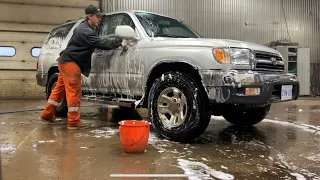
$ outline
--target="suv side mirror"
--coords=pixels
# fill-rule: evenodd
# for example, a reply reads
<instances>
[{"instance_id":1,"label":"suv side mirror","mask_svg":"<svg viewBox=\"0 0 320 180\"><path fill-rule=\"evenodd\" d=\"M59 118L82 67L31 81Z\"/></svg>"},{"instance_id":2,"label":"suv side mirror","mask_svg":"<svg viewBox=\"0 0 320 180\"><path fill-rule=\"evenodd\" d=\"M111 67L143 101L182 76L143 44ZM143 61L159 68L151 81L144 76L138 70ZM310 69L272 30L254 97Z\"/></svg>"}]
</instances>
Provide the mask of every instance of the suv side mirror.
<instances>
[{"instance_id":1,"label":"suv side mirror","mask_svg":"<svg viewBox=\"0 0 320 180\"><path fill-rule=\"evenodd\" d=\"M117 38L131 40L137 41L138 39L135 34L134 29L129 26L117 26L115 30L115 35Z\"/></svg>"}]
</instances>

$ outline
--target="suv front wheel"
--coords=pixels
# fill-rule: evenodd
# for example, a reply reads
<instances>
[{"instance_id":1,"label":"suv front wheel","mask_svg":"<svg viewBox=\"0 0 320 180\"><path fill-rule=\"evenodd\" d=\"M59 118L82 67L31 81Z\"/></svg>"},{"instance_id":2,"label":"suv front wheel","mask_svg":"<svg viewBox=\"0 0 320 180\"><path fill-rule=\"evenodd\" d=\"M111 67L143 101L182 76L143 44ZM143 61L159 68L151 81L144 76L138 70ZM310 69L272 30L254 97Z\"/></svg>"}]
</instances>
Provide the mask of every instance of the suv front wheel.
<instances>
[{"instance_id":1,"label":"suv front wheel","mask_svg":"<svg viewBox=\"0 0 320 180\"><path fill-rule=\"evenodd\" d=\"M162 75L155 80L150 90L148 98L148 104L150 112L150 120L153 128L157 133L160 136L170 140L183 142L184 141L188 141L198 137L204 132L208 125L211 117L211 113L209 105L205 103L204 96L201 92L199 87L196 82L186 75L178 72L169 72Z\"/></svg>"},{"instance_id":2,"label":"suv front wheel","mask_svg":"<svg viewBox=\"0 0 320 180\"><path fill-rule=\"evenodd\" d=\"M66 95L58 106L56 110L56 114L54 114L58 117L67 117L68 109L67 104L66 97ZM46 93L47 99L49 99L50 95L56 84L58 79L58 73L55 73L50 76L50 77L47 84Z\"/></svg>"}]
</instances>

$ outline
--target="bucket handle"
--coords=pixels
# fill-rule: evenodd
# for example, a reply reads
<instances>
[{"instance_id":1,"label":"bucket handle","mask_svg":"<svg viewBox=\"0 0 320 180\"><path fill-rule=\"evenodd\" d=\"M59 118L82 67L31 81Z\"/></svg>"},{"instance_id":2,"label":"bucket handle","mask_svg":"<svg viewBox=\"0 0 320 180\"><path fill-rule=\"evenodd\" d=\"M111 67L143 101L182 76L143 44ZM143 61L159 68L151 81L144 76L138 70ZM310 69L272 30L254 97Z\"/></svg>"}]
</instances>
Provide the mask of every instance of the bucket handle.
<instances>
[{"instance_id":1,"label":"bucket handle","mask_svg":"<svg viewBox=\"0 0 320 180\"><path fill-rule=\"evenodd\" d=\"M142 140L145 136L144 134L139 140L129 145L125 144L121 144L124 146L131 146L137 143ZM127 129L126 132L127 134Z\"/></svg>"}]
</instances>

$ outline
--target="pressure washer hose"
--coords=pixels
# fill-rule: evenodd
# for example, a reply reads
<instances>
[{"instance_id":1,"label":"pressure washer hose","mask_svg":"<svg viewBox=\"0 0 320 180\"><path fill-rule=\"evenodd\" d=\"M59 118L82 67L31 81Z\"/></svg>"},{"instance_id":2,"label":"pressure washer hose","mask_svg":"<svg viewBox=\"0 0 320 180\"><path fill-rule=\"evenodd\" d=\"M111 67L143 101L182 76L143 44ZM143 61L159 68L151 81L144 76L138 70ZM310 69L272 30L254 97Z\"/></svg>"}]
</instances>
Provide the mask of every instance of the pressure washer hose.
<instances>
[{"instance_id":1,"label":"pressure washer hose","mask_svg":"<svg viewBox=\"0 0 320 180\"><path fill-rule=\"evenodd\" d=\"M34 109L20 110L10 111L4 112L0 112L0 115L9 114L18 113L23 112L27 112L40 111L45 110L43 108L41 109ZM104 105L101 104L99 105L95 105L81 106L79 107L91 107L98 106L102 107Z\"/></svg>"}]
</instances>

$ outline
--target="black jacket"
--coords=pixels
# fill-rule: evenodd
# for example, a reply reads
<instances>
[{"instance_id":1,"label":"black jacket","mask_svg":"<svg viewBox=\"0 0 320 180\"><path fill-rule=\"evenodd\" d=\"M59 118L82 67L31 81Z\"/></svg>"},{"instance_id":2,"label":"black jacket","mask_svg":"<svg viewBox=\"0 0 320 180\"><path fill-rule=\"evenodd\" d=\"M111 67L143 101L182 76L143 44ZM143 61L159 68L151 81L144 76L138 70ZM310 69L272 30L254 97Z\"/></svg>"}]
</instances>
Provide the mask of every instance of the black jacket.
<instances>
[{"instance_id":1,"label":"black jacket","mask_svg":"<svg viewBox=\"0 0 320 180\"><path fill-rule=\"evenodd\" d=\"M91 57L96 48L104 50L109 50L114 49L121 46L122 40L117 39L113 40L101 38L94 30L92 26L86 21L83 21L79 26L74 29L73 34L65 50L60 53L60 56L57 61L61 63L66 62L76 62L80 68L82 74L88 77L91 70Z\"/></svg>"}]
</instances>

